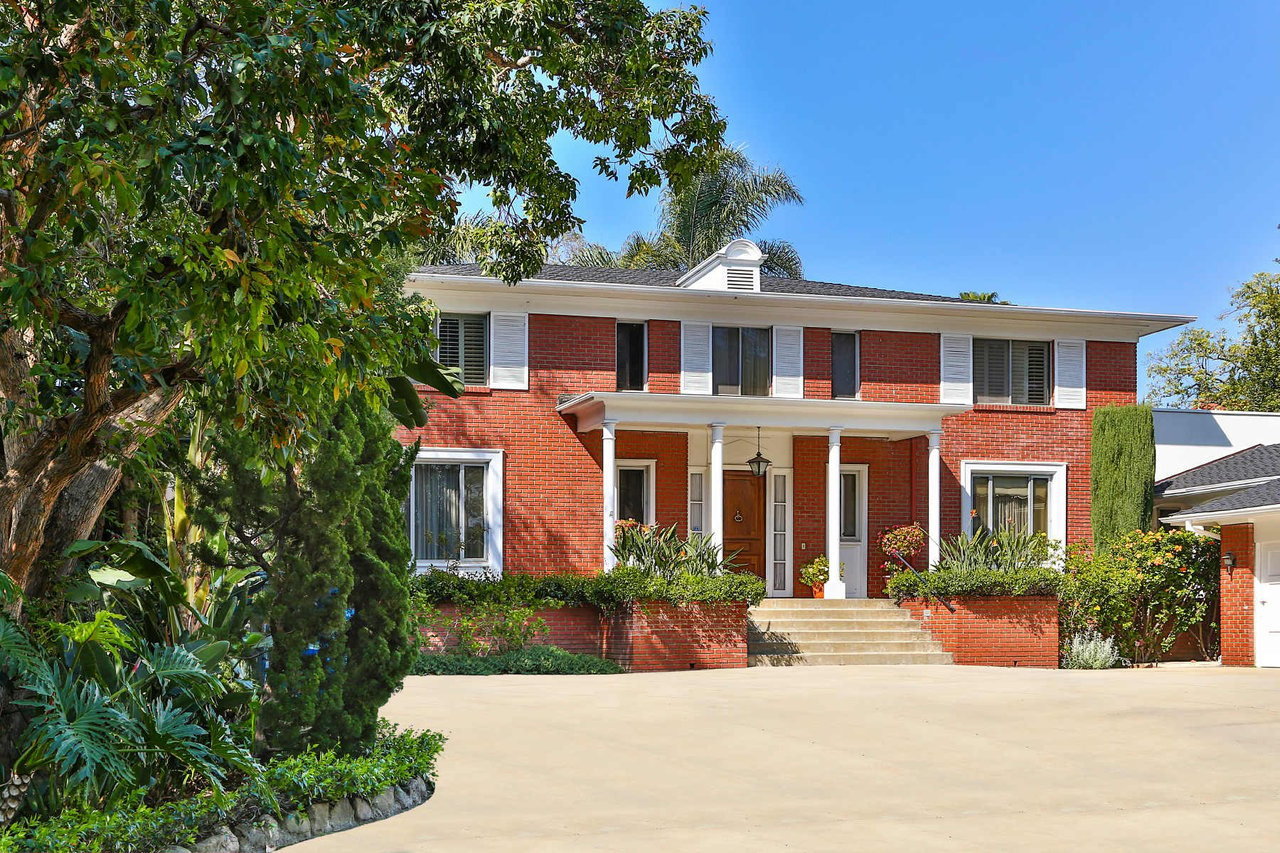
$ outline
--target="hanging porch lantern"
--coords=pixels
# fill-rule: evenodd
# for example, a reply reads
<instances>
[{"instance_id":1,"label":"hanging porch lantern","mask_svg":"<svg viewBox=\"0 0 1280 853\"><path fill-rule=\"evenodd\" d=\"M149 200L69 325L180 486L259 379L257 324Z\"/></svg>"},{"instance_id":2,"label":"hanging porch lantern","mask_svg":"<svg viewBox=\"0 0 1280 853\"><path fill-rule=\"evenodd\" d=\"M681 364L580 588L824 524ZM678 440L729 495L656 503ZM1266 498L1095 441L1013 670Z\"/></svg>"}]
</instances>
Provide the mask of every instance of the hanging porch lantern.
<instances>
[{"instance_id":1,"label":"hanging porch lantern","mask_svg":"<svg viewBox=\"0 0 1280 853\"><path fill-rule=\"evenodd\" d=\"M757 426L757 453L747 463L752 473L758 477L763 477L766 473L771 463L769 459L763 456L761 452L761 440L760 435L761 427Z\"/></svg>"}]
</instances>

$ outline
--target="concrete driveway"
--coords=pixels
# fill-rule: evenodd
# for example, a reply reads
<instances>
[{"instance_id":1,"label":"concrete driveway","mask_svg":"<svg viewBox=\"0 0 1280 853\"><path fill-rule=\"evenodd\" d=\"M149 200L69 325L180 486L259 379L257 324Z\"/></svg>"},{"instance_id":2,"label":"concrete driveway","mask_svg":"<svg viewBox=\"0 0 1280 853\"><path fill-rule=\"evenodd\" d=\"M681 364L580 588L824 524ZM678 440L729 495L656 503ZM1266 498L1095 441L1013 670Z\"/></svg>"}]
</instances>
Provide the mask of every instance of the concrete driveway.
<instances>
[{"instance_id":1,"label":"concrete driveway","mask_svg":"<svg viewBox=\"0 0 1280 853\"><path fill-rule=\"evenodd\" d=\"M430 802L400 816L297 846L298 853L572 850L747 851L770 850L1274 850L1280 847L1280 671L1182 667L1127 671L1083 672L910 666L761 669L615 676L412 677L385 711L396 722L442 730L450 739L439 768L438 791Z\"/></svg>"}]
</instances>

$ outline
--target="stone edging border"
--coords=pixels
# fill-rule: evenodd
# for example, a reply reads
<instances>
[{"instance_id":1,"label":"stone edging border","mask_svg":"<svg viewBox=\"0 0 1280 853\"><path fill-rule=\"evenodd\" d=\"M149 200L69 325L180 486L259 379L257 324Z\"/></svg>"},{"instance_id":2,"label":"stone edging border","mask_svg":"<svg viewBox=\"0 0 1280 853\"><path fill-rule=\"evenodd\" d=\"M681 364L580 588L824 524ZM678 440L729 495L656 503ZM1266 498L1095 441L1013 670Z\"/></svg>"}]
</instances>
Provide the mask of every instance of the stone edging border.
<instances>
[{"instance_id":1,"label":"stone edging border","mask_svg":"<svg viewBox=\"0 0 1280 853\"><path fill-rule=\"evenodd\" d=\"M221 825L191 848L171 846L160 853L270 853L282 847L386 818L420 805L434 795L435 785L428 776L413 778L399 785L393 785L367 800L360 797L345 797L331 803L317 802L289 814L280 822L268 814L236 825Z\"/></svg>"}]
</instances>

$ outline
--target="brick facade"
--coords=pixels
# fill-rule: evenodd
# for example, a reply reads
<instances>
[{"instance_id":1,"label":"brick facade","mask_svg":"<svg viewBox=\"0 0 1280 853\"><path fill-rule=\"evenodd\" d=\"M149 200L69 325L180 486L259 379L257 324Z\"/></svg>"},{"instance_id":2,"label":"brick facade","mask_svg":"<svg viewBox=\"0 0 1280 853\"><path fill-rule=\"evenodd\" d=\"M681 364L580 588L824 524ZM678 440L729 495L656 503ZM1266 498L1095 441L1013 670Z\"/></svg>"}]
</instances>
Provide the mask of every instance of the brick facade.
<instances>
[{"instance_id":1,"label":"brick facade","mask_svg":"<svg viewBox=\"0 0 1280 853\"><path fill-rule=\"evenodd\" d=\"M1246 523L1221 526L1221 554L1234 553L1236 563L1234 569L1228 569L1225 564L1220 564L1220 644L1223 666L1255 666L1254 604L1255 548L1254 525Z\"/></svg>"},{"instance_id":2,"label":"brick facade","mask_svg":"<svg viewBox=\"0 0 1280 853\"><path fill-rule=\"evenodd\" d=\"M529 391L472 388L456 401L424 390L431 408L429 424L424 429L399 431L406 444L419 439L423 446L504 450L504 572L530 574L599 571L602 564L600 432L577 433L575 420L554 411L561 394L616 390L616 330L612 318L529 314ZM1089 464L1092 409L1107 403L1133 403L1136 399L1136 344L1090 341L1087 346L1087 410L1057 410L1050 407L983 406L942 420L942 534L949 537L961 531L960 464L967 459L1067 463L1068 541L1089 540ZM885 577L875 537L887 526L927 521L927 443L923 436L896 441L845 436L841 450L842 462L868 464L868 523L866 532L869 595L882 596ZM865 330L861 333L862 395L866 401L938 402L939 336L935 333ZM798 435L793 438L793 571L825 551L826 436ZM656 521L686 529L689 432L618 429L616 452L619 459L657 459ZM679 322L653 319L648 328L649 389L657 393L679 393ZM805 395L814 399L831 397L831 330L805 328ZM810 593L797 582L793 588L801 597Z\"/></svg>"},{"instance_id":3,"label":"brick facade","mask_svg":"<svg viewBox=\"0 0 1280 853\"><path fill-rule=\"evenodd\" d=\"M954 657L955 664L984 666L1057 668L1059 664L1058 600L1054 597L1024 597L992 596L957 599L951 602L957 608L954 614L935 600L907 599L900 604Z\"/></svg>"},{"instance_id":4,"label":"brick facade","mask_svg":"<svg viewBox=\"0 0 1280 853\"><path fill-rule=\"evenodd\" d=\"M544 621L548 632L533 638L532 644L554 646L571 652L599 656L604 656L603 637L600 612L595 608L586 606L540 610L534 615ZM459 617L458 609L450 603L438 606L439 619L434 619L431 628L420 629L420 647L423 651L434 653L447 651L458 647L458 637L450 630L452 622Z\"/></svg>"}]
</instances>

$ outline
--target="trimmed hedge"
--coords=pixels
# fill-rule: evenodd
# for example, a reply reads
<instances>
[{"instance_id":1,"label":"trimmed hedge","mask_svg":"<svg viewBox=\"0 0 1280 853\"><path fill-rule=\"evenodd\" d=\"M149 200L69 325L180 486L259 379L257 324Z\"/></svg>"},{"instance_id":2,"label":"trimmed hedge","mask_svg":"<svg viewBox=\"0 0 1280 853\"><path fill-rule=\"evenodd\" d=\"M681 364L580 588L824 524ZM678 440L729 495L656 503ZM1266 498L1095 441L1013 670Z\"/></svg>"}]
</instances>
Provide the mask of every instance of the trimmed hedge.
<instances>
[{"instance_id":1,"label":"trimmed hedge","mask_svg":"<svg viewBox=\"0 0 1280 853\"><path fill-rule=\"evenodd\" d=\"M82 853L141 853L173 846L191 846L220 823L238 822L269 813L287 814L316 802L331 802L347 796L370 798L394 784L403 784L416 777L433 775L436 759L444 746L444 736L430 731L401 731L383 721L375 744L366 755L340 756L331 751L303 754L270 762L261 777L220 799L210 796L198 796L153 807L141 804L145 792L140 791L135 802L110 811L68 810L52 818L22 820L0 831L0 853L73 850ZM279 808L268 806L273 797Z\"/></svg>"},{"instance_id":2,"label":"trimmed hedge","mask_svg":"<svg viewBox=\"0 0 1280 853\"><path fill-rule=\"evenodd\" d=\"M551 674L569 675L584 674L619 674L626 671L615 662L590 655L573 653L552 646L532 646L498 655L483 656L443 653L424 653L419 655L412 669L413 675L442 675Z\"/></svg>"},{"instance_id":3,"label":"trimmed hedge","mask_svg":"<svg viewBox=\"0 0 1280 853\"><path fill-rule=\"evenodd\" d=\"M1062 573L1051 567L1037 566L1010 570L990 569L976 569L954 570L944 568L924 573L927 586L912 571L904 570L892 575L886 586L886 592L898 602L908 598L922 598L933 595L948 599L987 596L1034 596L1057 595L1062 583Z\"/></svg>"},{"instance_id":4,"label":"trimmed hedge","mask_svg":"<svg viewBox=\"0 0 1280 853\"><path fill-rule=\"evenodd\" d=\"M492 603L521 604L533 606L594 606L605 612L619 612L640 601L657 601L675 604L725 602L758 603L765 595L764 582L754 575L737 572L714 576L686 574L668 580L633 567L621 566L609 572L596 575L557 574L540 576L526 575L506 575L502 577L466 577L444 570L435 570L417 575L411 581L412 592L424 602L432 605L447 603L464 606Z\"/></svg>"}]
</instances>

